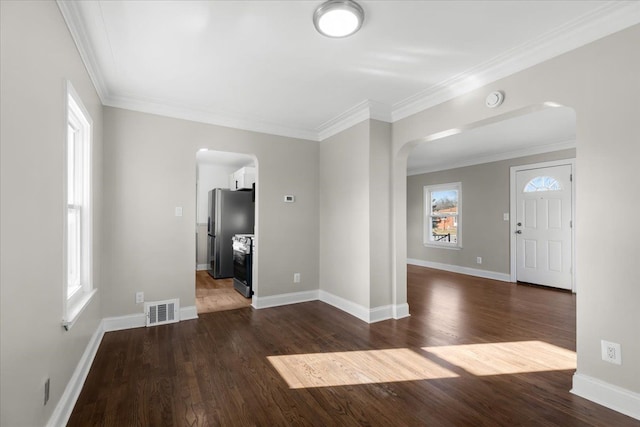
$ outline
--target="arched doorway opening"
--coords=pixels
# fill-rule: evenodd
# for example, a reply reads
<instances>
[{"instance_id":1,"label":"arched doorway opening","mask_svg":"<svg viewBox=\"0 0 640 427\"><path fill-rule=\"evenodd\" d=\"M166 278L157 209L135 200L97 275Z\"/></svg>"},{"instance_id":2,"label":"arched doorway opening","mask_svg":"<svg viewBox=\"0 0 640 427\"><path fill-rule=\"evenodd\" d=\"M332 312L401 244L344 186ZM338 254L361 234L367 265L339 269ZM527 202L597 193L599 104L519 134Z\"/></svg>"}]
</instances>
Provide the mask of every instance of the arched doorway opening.
<instances>
[{"instance_id":1,"label":"arched doorway opening","mask_svg":"<svg viewBox=\"0 0 640 427\"><path fill-rule=\"evenodd\" d=\"M253 155L240 153L211 150L205 148L196 152L196 306L199 314L247 307L251 305L253 292L253 278L257 276L253 260L253 245L257 212L256 206L255 185L257 178L257 158Z\"/></svg>"},{"instance_id":2,"label":"arched doorway opening","mask_svg":"<svg viewBox=\"0 0 640 427\"><path fill-rule=\"evenodd\" d=\"M398 147L394 160L394 275L394 304L401 304L407 301L406 285L407 281L406 263L423 260L428 265L441 267L453 266L451 271L486 273L485 277L491 277L510 282L510 245L511 221L509 194L509 170L510 164L502 178L501 206L493 208L492 227L501 233L504 244L498 253L483 255L482 251L486 245L487 237L481 238L483 225L482 221L471 221L475 232L461 224L461 233L470 232L474 240L464 242L463 250L444 250L435 248L424 238L434 235L425 232L426 217L423 202L423 184L413 184L420 189L420 195L407 196L411 179L406 176L434 173L440 175L438 184L459 182L449 173L446 180L447 170L459 169L479 164L505 161L509 159L518 158L531 162L555 159L550 153L563 151L564 158L575 158L575 111L556 103L548 102L515 110L489 118L440 130L422 138L406 142ZM426 168L412 157L416 152L427 159ZM472 141L486 141L488 137L491 142L487 147L474 146ZM478 202L471 205L482 206L482 197L474 193L471 198ZM484 205L491 205L495 200L485 197ZM502 145L495 143L496 135L503 139ZM526 137L528 131L535 140ZM514 138L519 130L522 137ZM490 148L483 153L479 148ZM456 148L455 143L463 144Z\"/></svg>"}]
</instances>

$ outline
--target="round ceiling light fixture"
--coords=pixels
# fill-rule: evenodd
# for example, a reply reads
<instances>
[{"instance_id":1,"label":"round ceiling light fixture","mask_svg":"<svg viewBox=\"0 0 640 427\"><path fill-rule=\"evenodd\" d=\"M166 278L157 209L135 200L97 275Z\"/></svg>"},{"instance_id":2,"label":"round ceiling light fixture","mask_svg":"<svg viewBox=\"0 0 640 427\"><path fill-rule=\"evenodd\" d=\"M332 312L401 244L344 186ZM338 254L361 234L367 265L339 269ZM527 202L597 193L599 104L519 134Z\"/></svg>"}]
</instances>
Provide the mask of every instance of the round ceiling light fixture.
<instances>
[{"instance_id":1,"label":"round ceiling light fixture","mask_svg":"<svg viewBox=\"0 0 640 427\"><path fill-rule=\"evenodd\" d=\"M328 0L317 8L314 13L313 20L315 26L318 32L326 36L336 38L346 37L351 35L358 31L362 25L364 18L364 11L361 6L352 0Z\"/></svg>"}]
</instances>

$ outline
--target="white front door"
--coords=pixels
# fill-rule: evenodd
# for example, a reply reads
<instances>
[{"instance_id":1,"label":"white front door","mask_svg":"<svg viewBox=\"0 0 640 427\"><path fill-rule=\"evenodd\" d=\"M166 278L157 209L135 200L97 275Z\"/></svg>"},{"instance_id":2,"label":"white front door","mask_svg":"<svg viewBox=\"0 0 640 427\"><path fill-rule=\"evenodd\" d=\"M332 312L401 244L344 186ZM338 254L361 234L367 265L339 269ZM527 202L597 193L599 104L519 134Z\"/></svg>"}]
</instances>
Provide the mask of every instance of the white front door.
<instances>
[{"instance_id":1,"label":"white front door","mask_svg":"<svg viewBox=\"0 0 640 427\"><path fill-rule=\"evenodd\" d=\"M556 166L518 171L516 175L516 278L519 281L572 290L572 187L571 182L572 166L569 164Z\"/></svg>"}]
</instances>

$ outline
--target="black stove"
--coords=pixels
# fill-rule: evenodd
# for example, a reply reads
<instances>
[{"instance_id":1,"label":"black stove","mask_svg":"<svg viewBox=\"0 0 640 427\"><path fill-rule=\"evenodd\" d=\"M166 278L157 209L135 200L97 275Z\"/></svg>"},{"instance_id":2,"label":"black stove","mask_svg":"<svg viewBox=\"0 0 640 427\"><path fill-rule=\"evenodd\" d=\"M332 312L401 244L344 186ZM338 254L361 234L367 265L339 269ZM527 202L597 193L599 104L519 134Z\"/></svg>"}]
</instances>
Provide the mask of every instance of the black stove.
<instances>
[{"instance_id":1,"label":"black stove","mask_svg":"<svg viewBox=\"0 0 640 427\"><path fill-rule=\"evenodd\" d=\"M234 279L233 277L234 288L245 297L249 298L253 295L252 284L252 278L253 244L254 235L250 234L238 234L233 237L233 259Z\"/></svg>"}]
</instances>

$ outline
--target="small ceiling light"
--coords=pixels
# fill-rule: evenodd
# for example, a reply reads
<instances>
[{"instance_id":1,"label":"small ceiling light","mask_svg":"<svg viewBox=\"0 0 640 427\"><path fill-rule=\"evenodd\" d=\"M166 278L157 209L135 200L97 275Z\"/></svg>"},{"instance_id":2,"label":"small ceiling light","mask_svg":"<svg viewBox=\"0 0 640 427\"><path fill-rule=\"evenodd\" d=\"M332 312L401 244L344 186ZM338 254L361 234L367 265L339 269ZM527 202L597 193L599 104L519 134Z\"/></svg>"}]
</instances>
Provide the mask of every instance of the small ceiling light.
<instances>
[{"instance_id":1,"label":"small ceiling light","mask_svg":"<svg viewBox=\"0 0 640 427\"><path fill-rule=\"evenodd\" d=\"M313 18L314 24L318 32L326 36L331 37L338 38L350 36L359 30L362 25L364 18L364 11L361 6L352 0L328 0L316 9Z\"/></svg>"}]
</instances>

